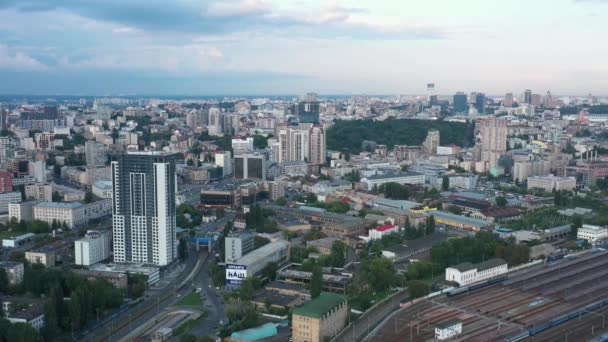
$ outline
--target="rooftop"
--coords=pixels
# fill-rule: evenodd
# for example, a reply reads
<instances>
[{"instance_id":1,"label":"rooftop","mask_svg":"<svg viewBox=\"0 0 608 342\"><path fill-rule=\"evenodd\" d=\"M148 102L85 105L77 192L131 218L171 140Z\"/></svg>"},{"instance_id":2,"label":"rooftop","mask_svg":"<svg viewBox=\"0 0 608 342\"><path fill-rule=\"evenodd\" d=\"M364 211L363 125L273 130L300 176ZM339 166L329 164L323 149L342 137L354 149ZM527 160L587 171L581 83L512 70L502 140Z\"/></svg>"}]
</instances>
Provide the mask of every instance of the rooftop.
<instances>
[{"instance_id":1,"label":"rooftop","mask_svg":"<svg viewBox=\"0 0 608 342\"><path fill-rule=\"evenodd\" d=\"M79 202L42 202L38 204L37 203L36 207L52 208L56 208L75 209L80 207L84 205L83 204Z\"/></svg>"},{"instance_id":2,"label":"rooftop","mask_svg":"<svg viewBox=\"0 0 608 342\"><path fill-rule=\"evenodd\" d=\"M462 321L457 319L452 320L435 324L435 327L441 329L446 329L459 324L462 324Z\"/></svg>"},{"instance_id":3,"label":"rooftop","mask_svg":"<svg viewBox=\"0 0 608 342\"><path fill-rule=\"evenodd\" d=\"M461 272L465 272L476 268L478 272L496 267L507 264L505 260L498 258L494 258L488 260L481 263L475 264L468 262L463 263L449 267L456 269Z\"/></svg>"},{"instance_id":4,"label":"rooftop","mask_svg":"<svg viewBox=\"0 0 608 342\"><path fill-rule=\"evenodd\" d=\"M302 306L294 309L293 312L294 315L298 315L317 318L321 318L325 314L346 301L346 297L334 293L322 292L319 296L306 303Z\"/></svg>"},{"instance_id":5,"label":"rooftop","mask_svg":"<svg viewBox=\"0 0 608 342\"><path fill-rule=\"evenodd\" d=\"M374 175L367 177L364 178L370 180L381 179L389 179L393 178L410 177L424 176L424 174L416 172L408 172L406 173L393 173L377 175Z\"/></svg>"},{"instance_id":6,"label":"rooftop","mask_svg":"<svg viewBox=\"0 0 608 342\"><path fill-rule=\"evenodd\" d=\"M277 252L282 249L287 249L289 246L289 242L282 240L272 242L249 253L234 262L234 264L241 265L250 265L255 263L259 261L259 259L264 257L264 256L272 254Z\"/></svg>"},{"instance_id":7,"label":"rooftop","mask_svg":"<svg viewBox=\"0 0 608 342\"><path fill-rule=\"evenodd\" d=\"M386 225L381 225L377 227L374 228L374 230L381 232L389 230L394 228L397 226L390 224L384 224Z\"/></svg>"}]
</instances>

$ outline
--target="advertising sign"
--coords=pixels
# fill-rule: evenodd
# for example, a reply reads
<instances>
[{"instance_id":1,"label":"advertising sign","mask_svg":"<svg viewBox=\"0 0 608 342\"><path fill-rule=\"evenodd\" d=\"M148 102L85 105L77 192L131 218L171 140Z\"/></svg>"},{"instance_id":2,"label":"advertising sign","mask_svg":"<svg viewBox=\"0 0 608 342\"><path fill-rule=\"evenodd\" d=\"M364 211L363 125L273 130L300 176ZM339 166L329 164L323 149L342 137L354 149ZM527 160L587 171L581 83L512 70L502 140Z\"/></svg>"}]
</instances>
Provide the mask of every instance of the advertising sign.
<instances>
[{"instance_id":1,"label":"advertising sign","mask_svg":"<svg viewBox=\"0 0 608 342\"><path fill-rule=\"evenodd\" d=\"M244 265L240 265L226 264L226 284L237 285L241 283L247 276L247 267Z\"/></svg>"}]
</instances>

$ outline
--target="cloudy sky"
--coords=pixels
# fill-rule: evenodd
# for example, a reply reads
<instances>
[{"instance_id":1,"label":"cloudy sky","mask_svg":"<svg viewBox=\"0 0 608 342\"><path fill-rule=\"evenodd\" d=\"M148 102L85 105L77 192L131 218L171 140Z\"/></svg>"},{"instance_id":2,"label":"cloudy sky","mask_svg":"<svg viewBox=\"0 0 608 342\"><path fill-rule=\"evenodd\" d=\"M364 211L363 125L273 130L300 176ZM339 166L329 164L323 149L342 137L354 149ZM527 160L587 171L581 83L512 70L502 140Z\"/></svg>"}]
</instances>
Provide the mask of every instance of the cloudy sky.
<instances>
[{"instance_id":1,"label":"cloudy sky","mask_svg":"<svg viewBox=\"0 0 608 342\"><path fill-rule=\"evenodd\" d=\"M438 93L450 94L456 91L483 91L493 94L508 92L522 93L527 87L540 94L550 90L555 94L608 94L608 0L240 0L0 0L0 94L183 94L187 95L252 94L297 94L312 90L324 94L423 94L427 82L435 82Z\"/></svg>"}]
</instances>

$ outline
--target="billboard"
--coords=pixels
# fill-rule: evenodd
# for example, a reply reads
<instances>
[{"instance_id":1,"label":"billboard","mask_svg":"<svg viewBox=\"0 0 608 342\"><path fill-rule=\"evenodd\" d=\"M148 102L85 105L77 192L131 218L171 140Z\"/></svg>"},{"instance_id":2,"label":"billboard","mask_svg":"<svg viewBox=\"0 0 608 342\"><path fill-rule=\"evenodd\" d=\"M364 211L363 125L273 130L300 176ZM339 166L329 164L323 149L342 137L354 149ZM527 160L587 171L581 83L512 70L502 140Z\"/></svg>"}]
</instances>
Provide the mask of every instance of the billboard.
<instances>
[{"instance_id":1,"label":"billboard","mask_svg":"<svg viewBox=\"0 0 608 342\"><path fill-rule=\"evenodd\" d=\"M237 285L241 283L247 276L247 266L243 265L226 264L226 284Z\"/></svg>"}]
</instances>

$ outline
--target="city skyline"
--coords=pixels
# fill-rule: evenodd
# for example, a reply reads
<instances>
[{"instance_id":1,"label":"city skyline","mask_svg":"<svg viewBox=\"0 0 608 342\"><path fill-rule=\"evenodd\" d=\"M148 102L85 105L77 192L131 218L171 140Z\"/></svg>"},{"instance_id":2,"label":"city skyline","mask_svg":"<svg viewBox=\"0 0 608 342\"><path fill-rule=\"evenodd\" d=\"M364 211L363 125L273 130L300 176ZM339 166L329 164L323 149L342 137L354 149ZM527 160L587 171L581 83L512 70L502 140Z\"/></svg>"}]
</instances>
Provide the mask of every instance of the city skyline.
<instances>
[{"instance_id":1,"label":"city skyline","mask_svg":"<svg viewBox=\"0 0 608 342\"><path fill-rule=\"evenodd\" d=\"M506 4L496 1L424 1L394 2L350 1L310 2L249 0L219 1L177 1L169 8L163 1L107 1L93 4L75 0L49 2L37 0L13 1L0 1L0 76L9 81L0 84L0 94L80 94L84 95L125 94L209 95L230 94L298 94L313 89L324 94L424 94L424 83L435 82L438 94L479 91L490 94L521 93L527 88L543 95L548 89L555 94L580 95L606 95L608 70L601 61L608 49L601 44L603 19L607 16L608 2L599 0L515 1Z\"/></svg>"}]
</instances>

